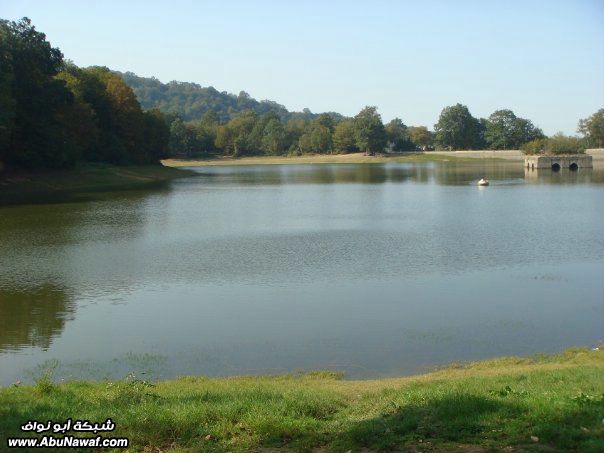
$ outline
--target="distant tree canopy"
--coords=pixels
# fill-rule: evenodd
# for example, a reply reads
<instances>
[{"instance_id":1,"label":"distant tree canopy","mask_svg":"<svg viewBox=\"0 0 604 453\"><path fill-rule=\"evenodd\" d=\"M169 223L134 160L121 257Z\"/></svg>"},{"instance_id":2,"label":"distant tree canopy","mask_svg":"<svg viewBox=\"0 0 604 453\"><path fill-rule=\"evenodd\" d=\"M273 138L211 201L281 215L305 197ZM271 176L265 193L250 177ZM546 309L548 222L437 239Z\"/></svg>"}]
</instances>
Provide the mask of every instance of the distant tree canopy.
<instances>
[{"instance_id":1,"label":"distant tree canopy","mask_svg":"<svg viewBox=\"0 0 604 453\"><path fill-rule=\"evenodd\" d=\"M586 119L582 119L579 121L578 130L588 141L589 145L600 148L604 147L604 108L599 110Z\"/></svg>"},{"instance_id":2,"label":"distant tree canopy","mask_svg":"<svg viewBox=\"0 0 604 453\"><path fill-rule=\"evenodd\" d=\"M120 164L154 162L163 156L167 150L169 130L163 114L157 110L143 112L131 88L117 75L105 68L91 68L81 69L72 64L64 62L62 53L48 43L44 34L37 31L27 17L16 22L1 20L0 27L0 159L10 165L28 168L62 168L71 166L82 160L116 163Z\"/></svg>"},{"instance_id":3,"label":"distant tree canopy","mask_svg":"<svg viewBox=\"0 0 604 453\"><path fill-rule=\"evenodd\" d=\"M515 116L513 111L506 109L494 111L487 119L483 118L478 119L472 116L465 105L458 104L444 108L435 127L435 135L434 140L437 146L454 150L471 149L481 149L485 148L497 150L506 149L518 149L524 144L534 140L545 138L544 133L529 120Z\"/></svg>"},{"instance_id":4,"label":"distant tree canopy","mask_svg":"<svg viewBox=\"0 0 604 453\"><path fill-rule=\"evenodd\" d=\"M393 118L385 127L386 134L389 147L394 151L408 151L415 150L417 146L412 140L407 126L398 118Z\"/></svg>"},{"instance_id":5,"label":"distant tree canopy","mask_svg":"<svg viewBox=\"0 0 604 453\"><path fill-rule=\"evenodd\" d=\"M377 112L377 107L372 106L368 106L363 109L354 117L353 122L357 147L362 151L370 155L383 151L387 143L387 136L385 128L382 122L381 117Z\"/></svg>"},{"instance_id":6,"label":"distant tree canopy","mask_svg":"<svg viewBox=\"0 0 604 453\"><path fill-rule=\"evenodd\" d=\"M70 132L67 128L69 109L73 102L73 96L65 87L64 83L54 78L61 68L63 56L59 50L50 46L43 33L38 33L27 18L17 22L0 21L2 65L0 87L2 87L2 112L3 146L0 155L5 162L20 165L41 166L45 165L62 166L73 159L73 155L76 151L73 146L63 146L66 137Z\"/></svg>"},{"instance_id":7,"label":"distant tree canopy","mask_svg":"<svg viewBox=\"0 0 604 453\"><path fill-rule=\"evenodd\" d=\"M353 121L349 120L343 120L335 126L333 137L333 143L335 152L342 153L349 153L358 151L357 143L356 141Z\"/></svg>"},{"instance_id":8,"label":"distant tree canopy","mask_svg":"<svg viewBox=\"0 0 604 453\"><path fill-rule=\"evenodd\" d=\"M432 147L434 143L434 133L430 132L425 126L419 126L413 127L413 126L408 128L408 131L410 139L418 149L426 150Z\"/></svg>"},{"instance_id":9,"label":"distant tree canopy","mask_svg":"<svg viewBox=\"0 0 604 453\"><path fill-rule=\"evenodd\" d=\"M155 78L147 78L138 76L131 72L118 73L134 91L142 107L146 109L158 108L164 112L178 115L185 121L197 121L207 112L212 111L220 121L225 122L246 111L252 111L260 116L270 112L276 113L283 122L295 118L311 120L319 116L305 109L301 112L290 112L282 105L270 100L257 101L246 92L242 91L237 95L225 92L220 92L213 87L203 87L194 83L172 81L165 84ZM328 112L327 116L342 120L343 116L334 112Z\"/></svg>"},{"instance_id":10,"label":"distant tree canopy","mask_svg":"<svg viewBox=\"0 0 604 453\"><path fill-rule=\"evenodd\" d=\"M485 139L488 149L519 149L522 144L545 137L541 130L533 125L531 121L518 117L510 110L498 110L491 114L486 122Z\"/></svg>"},{"instance_id":11,"label":"distant tree canopy","mask_svg":"<svg viewBox=\"0 0 604 453\"><path fill-rule=\"evenodd\" d=\"M466 149L477 149L482 147L483 143L483 126L480 121L472 116L466 106L458 103L458 104L444 108L441 113L438 122L434 125L435 133L435 143L442 148L447 148L455 150Z\"/></svg>"}]
</instances>

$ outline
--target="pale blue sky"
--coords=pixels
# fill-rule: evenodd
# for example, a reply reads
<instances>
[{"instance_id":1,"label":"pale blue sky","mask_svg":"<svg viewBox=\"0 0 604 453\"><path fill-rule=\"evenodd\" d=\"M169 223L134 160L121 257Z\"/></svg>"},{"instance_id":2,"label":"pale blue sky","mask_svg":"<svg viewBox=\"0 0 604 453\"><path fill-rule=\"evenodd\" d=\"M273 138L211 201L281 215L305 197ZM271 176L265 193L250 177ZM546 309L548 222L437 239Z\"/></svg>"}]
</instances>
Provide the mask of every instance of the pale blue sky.
<instances>
[{"instance_id":1,"label":"pale blue sky","mask_svg":"<svg viewBox=\"0 0 604 453\"><path fill-rule=\"evenodd\" d=\"M436 0L414 1L189 1L183 0L161 1L43 1L0 0L0 18L16 19L26 15L70 59L80 66L103 65L122 71L132 71L143 76L155 76L165 82L172 80L190 81L235 93L243 89L256 98L274 100L293 110L336 111L352 116L366 105L377 105L385 120L400 116L407 125L434 125L443 106L464 102L475 116L487 116L498 108L511 108L517 115L529 118L549 134L559 131L575 133L577 121L604 107L604 0L531 1L443 1Z\"/></svg>"}]
</instances>

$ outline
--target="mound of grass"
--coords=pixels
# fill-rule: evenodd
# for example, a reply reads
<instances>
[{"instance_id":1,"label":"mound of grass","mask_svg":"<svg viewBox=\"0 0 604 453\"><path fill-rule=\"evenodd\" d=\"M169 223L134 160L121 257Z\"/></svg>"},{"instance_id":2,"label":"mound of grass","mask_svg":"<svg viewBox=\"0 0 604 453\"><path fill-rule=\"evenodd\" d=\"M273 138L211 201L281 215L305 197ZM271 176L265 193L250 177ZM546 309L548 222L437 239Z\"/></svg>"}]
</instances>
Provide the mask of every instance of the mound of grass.
<instances>
[{"instance_id":1,"label":"mound of grass","mask_svg":"<svg viewBox=\"0 0 604 453\"><path fill-rule=\"evenodd\" d=\"M131 376L119 382L75 382L52 385L45 379L33 386L16 386L0 389L0 431L5 437L21 435L19 426L29 420L64 420L69 418L103 422L109 417L116 423L116 430L110 435L130 437L130 450L221 451L244 451L266 448L306 451L317 448L323 451L396 450L462 450L479 447L488 450L510 448L532 451L555 450L604 451L604 352L575 349L559 355L529 358L507 358L456 366L418 377L348 382L335 373L324 372L290 376L221 378L185 377L170 381L151 383Z\"/></svg>"}]
</instances>

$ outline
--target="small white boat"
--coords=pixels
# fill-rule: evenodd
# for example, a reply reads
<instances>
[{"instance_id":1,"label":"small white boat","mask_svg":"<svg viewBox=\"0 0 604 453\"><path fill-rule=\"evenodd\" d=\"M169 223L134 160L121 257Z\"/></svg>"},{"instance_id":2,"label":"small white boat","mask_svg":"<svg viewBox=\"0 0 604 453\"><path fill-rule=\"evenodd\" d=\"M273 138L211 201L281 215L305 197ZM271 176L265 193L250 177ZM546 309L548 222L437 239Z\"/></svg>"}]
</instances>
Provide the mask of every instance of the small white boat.
<instances>
[{"instance_id":1,"label":"small white boat","mask_svg":"<svg viewBox=\"0 0 604 453\"><path fill-rule=\"evenodd\" d=\"M477 184L480 186L487 186L489 185L489 181L487 179L483 178L479 180Z\"/></svg>"}]
</instances>

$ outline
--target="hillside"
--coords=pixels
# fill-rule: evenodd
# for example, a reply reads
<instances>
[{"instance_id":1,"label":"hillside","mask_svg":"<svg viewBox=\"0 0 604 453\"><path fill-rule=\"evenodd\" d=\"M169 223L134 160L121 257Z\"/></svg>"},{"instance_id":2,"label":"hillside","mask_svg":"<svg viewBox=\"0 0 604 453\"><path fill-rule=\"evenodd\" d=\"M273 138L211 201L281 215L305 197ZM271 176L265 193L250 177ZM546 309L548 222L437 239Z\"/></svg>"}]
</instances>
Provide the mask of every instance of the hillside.
<instances>
[{"instance_id":1,"label":"hillside","mask_svg":"<svg viewBox=\"0 0 604 453\"><path fill-rule=\"evenodd\" d=\"M239 113L246 110L252 110L260 115L272 111L278 114L282 121L286 121L294 117L312 119L319 116L307 109L302 112L289 112L286 107L273 101L267 100L258 101L243 90L237 95L224 91L220 92L211 86L205 87L195 83L174 81L163 83L154 77L148 78L138 76L131 72L120 73L116 71L133 90L143 109L158 108L165 113L177 114L185 121L199 120L207 110L214 110L222 121L227 121ZM344 117L337 113L329 112L335 119Z\"/></svg>"}]
</instances>

